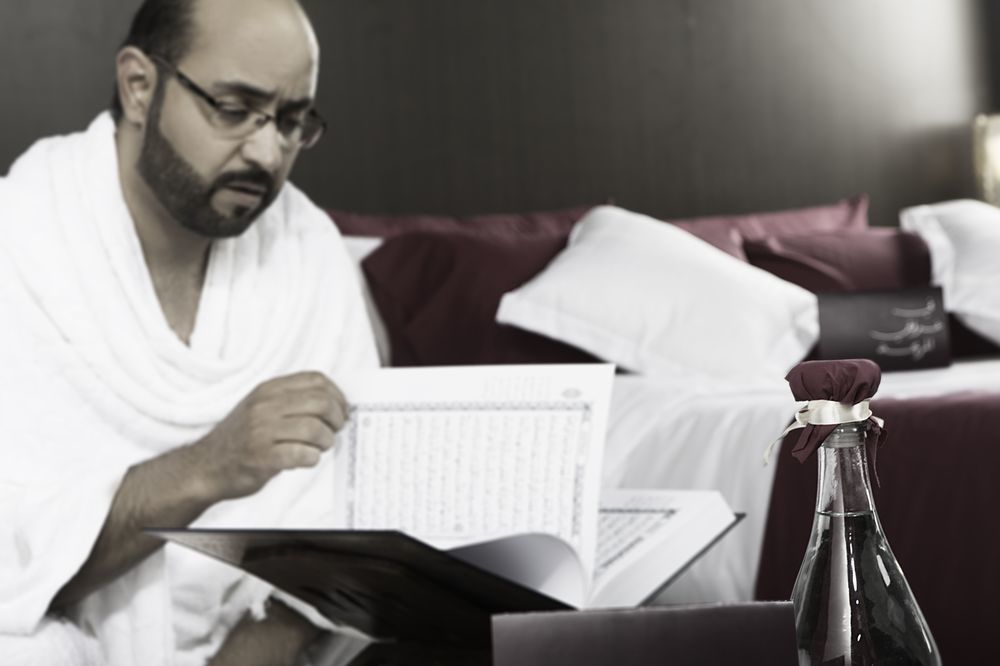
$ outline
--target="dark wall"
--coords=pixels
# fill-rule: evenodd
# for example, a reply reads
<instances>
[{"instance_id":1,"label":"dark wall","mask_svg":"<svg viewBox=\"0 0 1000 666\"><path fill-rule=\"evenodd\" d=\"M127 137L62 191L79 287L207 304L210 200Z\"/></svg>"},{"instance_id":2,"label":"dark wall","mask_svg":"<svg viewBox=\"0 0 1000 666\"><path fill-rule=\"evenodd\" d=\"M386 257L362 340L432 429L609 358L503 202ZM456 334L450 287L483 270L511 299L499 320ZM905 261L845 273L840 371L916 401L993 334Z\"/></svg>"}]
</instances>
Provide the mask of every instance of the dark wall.
<instances>
[{"instance_id":1,"label":"dark wall","mask_svg":"<svg viewBox=\"0 0 1000 666\"><path fill-rule=\"evenodd\" d=\"M972 194L969 128L973 114L988 108L992 79L982 27L989 13L974 0L664 0L304 0L324 47L319 105L332 124L327 138L300 161L294 180L323 205L366 211L463 213L555 207L613 199L621 205L663 217L768 209L822 202L867 190L873 197L873 223L891 224L901 206ZM82 127L106 102L110 90L111 60L138 0L63 0L57 3L0 3L0 54L9 101L0 108L0 170L36 136Z\"/></svg>"},{"instance_id":2,"label":"dark wall","mask_svg":"<svg viewBox=\"0 0 1000 666\"><path fill-rule=\"evenodd\" d=\"M118 45L124 37L133 11L141 3L137 0L60 0L56 2L16 2L0 0L0 153L0 173L5 173L12 160L38 137L83 129L101 108L106 108L113 89L113 59Z\"/></svg>"},{"instance_id":3,"label":"dark wall","mask_svg":"<svg viewBox=\"0 0 1000 666\"><path fill-rule=\"evenodd\" d=\"M323 102L337 120L337 129L308 164L326 163L327 171L310 170L302 180L308 185L325 186L331 204L369 210L472 210L550 207L612 198L622 205L663 216L773 208L827 200L864 190L872 193L874 220L890 224L901 206L971 193L969 129L972 116L986 105L988 90L978 29L978 3L959 0L758 0L526 0L318 1L307 3L326 36Z\"/></svg>"},{"instance_id":4,"label":"dark wall","mask_svg":"<svg viewBox=\"0 0 1000 666\"><path fill-rule=\"evenodd\" d=\"M1000 4L994 0L980 0L980 13L983 24L983 34L985 38L986 46L987 71L990 85L990 111L994 113L1000 112L1000 39L996 39L1000 34Z\"/></svg>"}]
</instances>

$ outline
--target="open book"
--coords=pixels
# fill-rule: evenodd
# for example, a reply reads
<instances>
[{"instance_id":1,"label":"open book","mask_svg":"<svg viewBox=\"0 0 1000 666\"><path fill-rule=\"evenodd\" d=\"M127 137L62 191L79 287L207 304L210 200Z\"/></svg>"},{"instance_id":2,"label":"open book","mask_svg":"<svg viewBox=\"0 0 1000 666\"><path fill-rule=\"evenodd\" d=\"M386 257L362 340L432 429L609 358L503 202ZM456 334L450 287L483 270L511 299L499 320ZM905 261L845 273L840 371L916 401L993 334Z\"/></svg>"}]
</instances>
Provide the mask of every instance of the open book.
<instances>
[{"instance_id":1,"label":"open book","mask_svg":"<svg viewBox=\"0 0 1000 666\"><path fill-rule=\"evenodd\" d=\"M344 388L352 403L352 415L337 444L330 530L157 530L156 534L243 568L308 603L336 622L350 625L372 636L474 643L487 640L491 613L588 607L633 606L644 602L737 520L720 495L711 491L613 491L601 496L600 471L613 370L608 364L383 369L355 379Z\"/></svg>"}]
</instances>

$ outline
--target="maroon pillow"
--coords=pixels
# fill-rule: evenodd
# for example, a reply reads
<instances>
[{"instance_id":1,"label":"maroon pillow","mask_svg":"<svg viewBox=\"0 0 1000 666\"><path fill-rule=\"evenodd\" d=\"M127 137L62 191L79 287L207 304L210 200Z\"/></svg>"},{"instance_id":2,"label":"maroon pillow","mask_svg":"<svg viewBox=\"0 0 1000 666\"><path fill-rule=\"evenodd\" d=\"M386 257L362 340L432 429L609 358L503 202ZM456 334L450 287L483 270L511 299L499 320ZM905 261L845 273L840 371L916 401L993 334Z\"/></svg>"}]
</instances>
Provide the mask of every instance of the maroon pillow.
<instances>
[{"instance_id":1,"label":"maroon pillow","mask_svg":"<svg viewBox=\"0 0 1000 666\"><path fill-rule=\"evenodd\" d=\"M813 292L837 292L867 290L883 290L930 286L931 276L930 254L927 245L918 235L895 228L872 228L870 229L788 236L774 236L758 240L745 240L743 247L749 262L756 266Z\"/></svg>"},{"instance_id":2,"label":"maroon pillow","mask_svg":"<svg viewBox=\"0 0 1000 666\"><path fill-rule=\"evenodd\" d=\"M547 235L521 236L515 240L510 238L428 232L400 234L388 239L361 263L376 305L386 325L392 352L391 364L397 366L476 364L593 362L594 357L569 345L514 327L496 323L494 319L501 296L538 274L565 245L565 238Z\"/></svg>"},{"instance_id":3,"label":"maroon pillow","mask_svg":"<svg viewBox=\"0 0 1000 666\"><path fill-rule=\"evenodd\" d=\"M778 235L782 236L809 235L817 233L864 229L868 227L868 197L864 193L851 199L846 199L830 204L781 211L735 215L702 217L683 220L668 220L672 223L696 235L726 252L741 259L747 260L742 244L744 240L755 241Z\"/></svg>"},{"instance_id":4,"label":"maroon pillow","mask_svg":"<svg viewBox=\"0 0 1000 666\"><path fill-rule=\"evenodd\" d=\"M327 211L343 235L389 237L412 232L465 233L511 239L527 235L542 235L566 238L572 227L593 206L583 206L560 210L543 212L486 214L462 217L438 215L374 215L332 210Z\"/></svg>"}]
</instances>

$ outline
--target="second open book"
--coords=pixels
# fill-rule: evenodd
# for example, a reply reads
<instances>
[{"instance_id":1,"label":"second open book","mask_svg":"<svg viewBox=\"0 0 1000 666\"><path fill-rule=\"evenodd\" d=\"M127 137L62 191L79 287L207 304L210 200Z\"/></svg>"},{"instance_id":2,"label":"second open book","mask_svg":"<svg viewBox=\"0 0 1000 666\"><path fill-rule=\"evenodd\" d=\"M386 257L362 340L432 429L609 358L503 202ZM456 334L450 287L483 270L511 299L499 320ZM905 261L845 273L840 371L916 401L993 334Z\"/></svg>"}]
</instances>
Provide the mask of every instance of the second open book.
<instances>
[{"instance_id":1,"label":"second open book","mask_svg":"<svg viewBox=\"0 0 1000 666\"><path fill-rule=\"evenodd\" d=\"M365 548L382 549L371 556L391 560L391 541L355 537L390 530L404 533L451 557L573 607L634 606L643 603L736 520L721 496L713 491L622 490L600 492L600 474L613 374L610 364L383 369L352 380L344 388L352 403L352 415L336 446L332 532L288 533L288 545L301 544L313 562L325 548L333 564L337 553L363 554ZM165 537L249 569L241 562L244 552L217 541L239 536L230 531L163 531ZM272 531L241 542L252 547L256 537L270 547L281 543L281 533ZM295 547L278 549L287 565L294 566ZM407 567L418 566L419 549L409 549ZM437 563L434 576L448 578Z\"/></svg>"}]
</instances>

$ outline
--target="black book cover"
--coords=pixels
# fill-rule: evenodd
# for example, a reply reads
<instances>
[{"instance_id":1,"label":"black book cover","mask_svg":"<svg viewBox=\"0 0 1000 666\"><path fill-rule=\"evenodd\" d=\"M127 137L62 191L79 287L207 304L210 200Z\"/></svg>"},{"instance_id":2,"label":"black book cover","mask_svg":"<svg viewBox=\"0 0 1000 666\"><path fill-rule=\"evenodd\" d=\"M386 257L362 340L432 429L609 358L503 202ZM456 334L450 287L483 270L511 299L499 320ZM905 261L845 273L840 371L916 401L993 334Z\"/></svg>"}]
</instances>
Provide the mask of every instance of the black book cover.
<instances>
[{"instance_id":1,"label":"black book cover","mask_svg":"<svg viewBox=\"0 0 1000 666\"><path fill-rule=\"evenodd\" d=\"M468 563L398 531L206 529L184 529L151 529L146 532L198 551L238 567L309 604L334 623L350 626L376 639L489 650L491 616L500 613L572 609L564 603Z\"/></svg>"}]
</instances>

